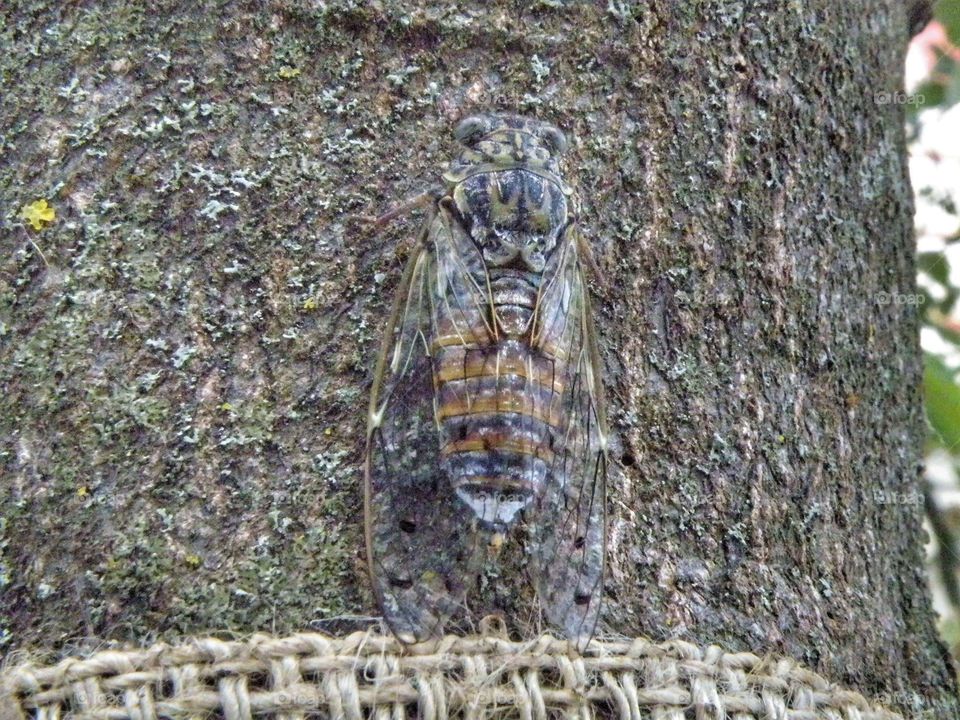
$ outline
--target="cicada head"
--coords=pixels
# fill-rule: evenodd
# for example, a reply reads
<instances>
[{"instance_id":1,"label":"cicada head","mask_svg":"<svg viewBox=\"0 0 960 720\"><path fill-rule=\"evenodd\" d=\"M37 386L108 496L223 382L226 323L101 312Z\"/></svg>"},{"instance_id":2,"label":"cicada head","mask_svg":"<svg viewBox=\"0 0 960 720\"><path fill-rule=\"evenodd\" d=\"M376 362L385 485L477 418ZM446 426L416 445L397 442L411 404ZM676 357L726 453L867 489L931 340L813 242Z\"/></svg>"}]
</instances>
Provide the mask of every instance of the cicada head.
<instances>
[{"instance_id":1,"label":"cicada head","mask_svg":"<svg viewBox=\"0 0 960 720\"><path fill-rule=\"evenodd\" d=\"M455 130L455 137L464 146L444 175L456 215L481 252L488 271L500 268L523 272L542 273L570 218L572 190L561 177L560 159L567 146L563 133L551 124L520 116L491 114L467 117Z\"/></svg>"},{"instance_id":2,"label":"cicada head","mask_svg":"<svg viewBox=\"0 0 960 720\"><path fill-rule=\"evenodd\" d=\"M475 174L513 169L523 169L542 175L562 188L564 193L568 195L572 192L561 178L559 159L567 151L567 142L563 132L549 123L512 115L485 114L467 117L455 128L454 137L465 147L450 164L443 178L452 185L458 183Z\"/></svg>"}]
</instances>

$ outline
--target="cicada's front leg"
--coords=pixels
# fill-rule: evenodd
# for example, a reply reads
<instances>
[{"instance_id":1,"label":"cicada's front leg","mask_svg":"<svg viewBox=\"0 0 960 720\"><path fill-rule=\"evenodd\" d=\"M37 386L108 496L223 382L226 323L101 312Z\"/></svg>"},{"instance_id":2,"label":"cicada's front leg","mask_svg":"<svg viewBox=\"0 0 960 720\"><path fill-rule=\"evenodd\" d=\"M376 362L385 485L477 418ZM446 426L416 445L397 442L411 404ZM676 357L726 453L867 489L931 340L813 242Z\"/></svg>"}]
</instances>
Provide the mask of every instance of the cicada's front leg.
<instances>
[{"instance_id":1,"label":"cicada's front leg","mask_svg":"<svg viewBox=\"0 0 960 720\"><path fill-rule=\"evenodd\" d=\"M420 208L434 205L444 195L444 189L438 186L406 200L378 216L359 216L358 220L363 225L371 228L378 229L395 219Z\"/></svg>"}]
</instances>

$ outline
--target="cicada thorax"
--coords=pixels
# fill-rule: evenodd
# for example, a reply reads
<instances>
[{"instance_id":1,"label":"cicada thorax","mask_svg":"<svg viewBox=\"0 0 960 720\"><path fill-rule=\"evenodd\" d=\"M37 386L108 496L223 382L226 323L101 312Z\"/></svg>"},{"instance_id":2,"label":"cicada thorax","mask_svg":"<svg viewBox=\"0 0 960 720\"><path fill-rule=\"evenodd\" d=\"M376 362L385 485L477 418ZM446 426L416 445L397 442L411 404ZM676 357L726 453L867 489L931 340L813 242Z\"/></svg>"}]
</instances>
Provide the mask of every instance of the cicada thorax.
<instances>
[{"instance_id":1,"label":"cicada thorax","mask_svg":"<svg viewBox=\"0 0 960 720\"><path fill-rule=\"evenodd\" d=\"M567 357L563 357L563 333L573 328L553 322L545 333L539 312L569 312L569 299L557 298L566 308L543 302L565 251L568 208L566 189L557 181L525 167L474 173L455 185L440 210L450 216L437 220L451 231L452 254L438 251L438 263L447 259L464 264L459 276L471 280L459 288L453 283L437 287L433 345L436 413L440 436L442 462L458 497L468 505L482 526L498 532L510 527L548 483L568 425L562 398Z\"/></svg>"}]
</instances>

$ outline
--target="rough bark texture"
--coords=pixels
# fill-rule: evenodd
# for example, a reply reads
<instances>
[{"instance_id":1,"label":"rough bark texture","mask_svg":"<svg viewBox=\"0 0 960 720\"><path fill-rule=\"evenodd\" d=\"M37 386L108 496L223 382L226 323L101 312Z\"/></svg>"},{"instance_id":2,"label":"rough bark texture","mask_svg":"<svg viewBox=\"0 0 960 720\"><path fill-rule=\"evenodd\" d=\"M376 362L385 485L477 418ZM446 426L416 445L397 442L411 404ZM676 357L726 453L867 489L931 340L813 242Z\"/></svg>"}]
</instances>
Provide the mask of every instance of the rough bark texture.
<instances>
[{"instance_id":1,"label":"rough bark texture","mask_svg":"<svg viewBox=\"0 0 960 720\"><path fill-rule=\"evenodd\" d=\"M149 14L138 3L18 3L3 10L0 199L5 223L0 272L2 640L6 647L65 648L86 637L129 641L197 632L337 628L331 617L374 614L362 553L360 463L370 374L393 290L420 220L413 216L376 237L353 231L348 220L431 186L453 147L450 128L466 113L497 108L543 117L565 128L573 143L567 170L583 200L582 224L606 279L595 298L616 449L610 483L611 538L605 629L787 654L865 692L889 692L896 703L956 716L949 662L935 635L921 564L920 506L915 492L923 433L916 312L912 305L878 303L878 293L908 292L914 279L911 210L900 109L874 97L898 89L909 20L896 1L720 2L423 4L413 11L396 2L277 2L175 3ZM43 196L57 208L57 222L40 233L25 230L16 217L21 206Z\"/></svg>"}]
</instances>

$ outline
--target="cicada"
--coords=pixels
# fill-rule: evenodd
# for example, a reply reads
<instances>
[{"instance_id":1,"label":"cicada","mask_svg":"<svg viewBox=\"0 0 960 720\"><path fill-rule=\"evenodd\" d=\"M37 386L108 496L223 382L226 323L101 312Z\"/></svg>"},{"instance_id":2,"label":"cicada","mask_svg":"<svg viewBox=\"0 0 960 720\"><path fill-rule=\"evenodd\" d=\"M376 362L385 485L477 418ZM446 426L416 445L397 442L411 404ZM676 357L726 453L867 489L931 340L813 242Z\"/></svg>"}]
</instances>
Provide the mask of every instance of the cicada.
<instances>
[{"instance_id":1,"label":"cicada","mask_svg":"<svg viewBox=\"0 0 960 720\"><path fill-rule=\"evenodd\" d=\"M466 118L454 132L462 147L442 176L443 186L428 194L429 216L400 283L384 339L371 394L365 464L365 518L368 561L375 593L389 628L405 643L432 637L458 624L467 613L484 563L502 561L503 546L519 554L545 619L582 647L593 635L601 603L605 545L606 429L599 360L585 276L589 249L577 232L573 190L563 178L559 164L567 143L562 132L550 124L518 116L486 115Z\"/></svg>"}]
</instances>

